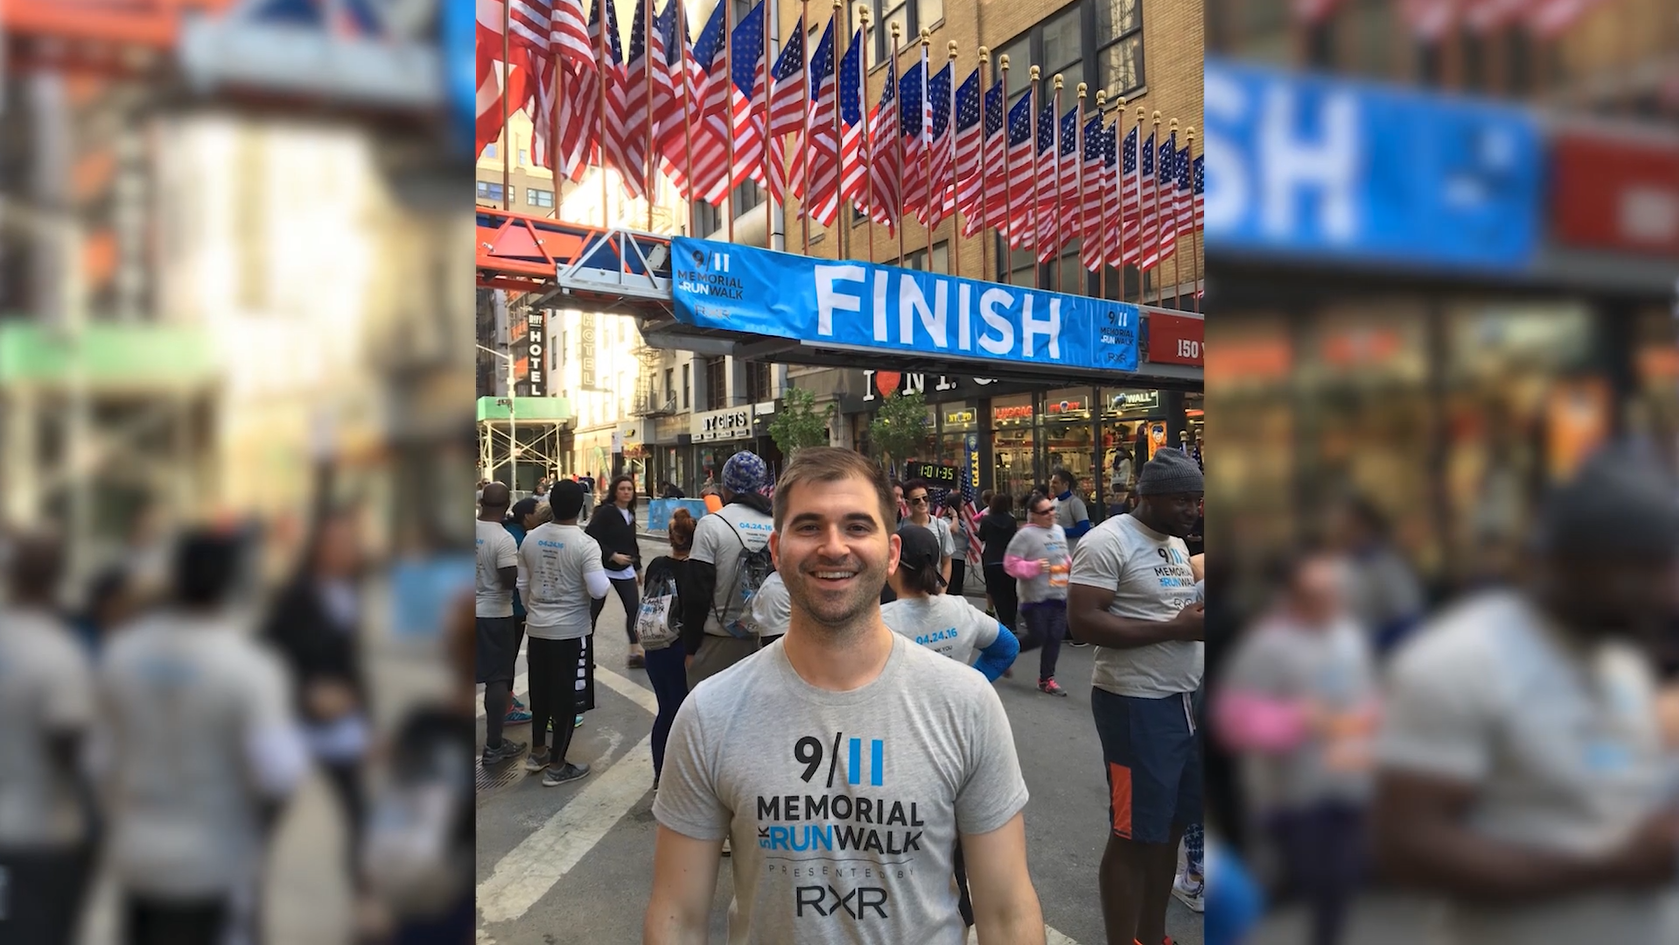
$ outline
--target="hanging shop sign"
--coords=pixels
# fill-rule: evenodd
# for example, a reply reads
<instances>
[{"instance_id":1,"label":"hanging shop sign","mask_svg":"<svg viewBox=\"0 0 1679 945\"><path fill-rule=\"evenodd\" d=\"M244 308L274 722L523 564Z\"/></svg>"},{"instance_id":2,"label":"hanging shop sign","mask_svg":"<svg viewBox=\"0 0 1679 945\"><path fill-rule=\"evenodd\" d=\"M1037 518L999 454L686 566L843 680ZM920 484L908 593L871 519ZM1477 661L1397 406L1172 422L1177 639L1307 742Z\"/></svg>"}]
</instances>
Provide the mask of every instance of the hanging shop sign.
<instances>
[{"instance_id":1,"label":"hanging shop sign","mask_svg":"<svg viewBox=\"0 0 1679 945\"><path fill-rule=\"evenodd\" d=\"M1554 191L1553 232L1558 243L1584 248L1621 251L1679 259L1679 139L1629 139L1573 130L1561 132L1553 143L1552 172Z\"/></svg>"},{"instance_id":2,"label":"hanging shop sign","mask_svg":"<svg viewBox=\"0 0 1679 945\"><path fill-rule=\"evenodd\" d=\"M679 237L673 239L673 293L677 320L692 327L741 332L875 351L1090 369L1137 370L1140 313L1135 305L853 261L839 263L725 243Z\"/></svg>"},{"instance_id":3,"label":"hanging shop sign","mask_svg":"<svg viewBox=\"0 0 1679 945\"><path fill-rule=\"evenodd\" d=\"M1080 397L1047 402L1046 407L1047 412L1051 415L1068 415L1080 413L1087 411L1089 406L1087 398Z\"/></svg>"},{"instance_id":4,"label":"hanging shop sign","mask_svg":"<svg viewBox=\"0 0 1679 945\"><path fill-rule=\"evenodd\" d=\"M581 312L580 317L580 338L581 388L585 390L596 390L596 342L597 338L596 315L591 312Z\"/></svg>"},{"instance_id":5,"label":"hanging shop sign","mask_svg":"<svg viewBox=\"0 0 1679 945\"><path fill-rule=\"evenodd\" d=\"M1110 398L1108 408L1110 412L1119 413L1148 412L1158 410L1160 405L1159 391L1126 391L1115 394Z\"/></svg>"},{"instance_id":6,"label":"hanging shop sign","mask_svg":"<svg viewBox=\"0 0 1679 945\"><path fill-rule=\"evenodd\" d=\"M774 414L775 403L771 401L693 414L690 421L690 433L693 441L716 441L754 438L756 432L756 420Z\"/></svg>"},{"instance_id":7,"label":"hanging shop sign","mask_svg":"<svg viewBox=\"0 0 1679 945\"><path fill-rule=\"evenodd\" d=\"M967 425L974 423L976 418L976 411L971 408L945 410L943 420L946 427L955 427Z\"/></svg>"},{"instance_id":8,"label":"hanging shop sign","mask_svg":"<svg viewBox=\"0 0 1679 945\"><path fill-rule=\"evenodd\" d=\"M993 408L994 421L1009 421L1030 420L1036 415L1033 407L1029 405L1020 405L1018 406L1002 406Z\"/></svg>"},{"instance_id":9,"label":"hanging shop sign","mask_svg":"<svg viewBox=\"0 0 1679 945\"><path fill-rule=\"evenodd\" d=\"M891 371L863 370L865 392L861 400L865 402L876 401L877 395L890 398L901 390L905 393L925 393L930 390L936 394L952 391L982 391L999 382L991 378L966 378L950 375L931 375L920 373L906 373Z\"/></svg>"},{"instance_id":10,"label":"hanging shop sign","mask_svg":"<svg viewBox=\"0 0 1679 945\"><path fill-rule=\"evenodd\" d=\"M955 487L960 479L960 468L956 465L927 462L911 462L906 465L905 471L907 479L922 479L935 486Z\"/></svg>"},{"instance_id":11,"label":"hanging shop sign","mask_svg":"<svg viewBox=\"0 0 1679 945\"><path fill-rule=\"evenodd\" d=\"M547 397L548 384L545 360L546 311L534 310L529 312L522 344L524 354L528 362L527 373L528 397Z\"/></svg>"},{"instance_id":12,"label":"hanging shop sign","mask_svg":"<svg viewBox=\"0 0 1679 945\"><path fill-rule=\"evenodd\" d=\"M1460 270L1518 271L1531 265L1539 248L1542 183L1542 141L1537 121L1525 110L1320 76L1307 76L1212 59L1205 63L1206 237L1208 252L1238 251L1297 258L1329 266L1342 259Z\"/></svg>"},{"instance_id":13,"label":"hanging shop sign","mask_svg":"<svg viewBox=\"0 0 1679 945\"><path fill-rule=\"evenodd\" d=\"M1187 365L1199 368L1204 367L1204 319L1153 312L1144 326L1145 351L1149 362Z\"/></svg>"}]
</instances>

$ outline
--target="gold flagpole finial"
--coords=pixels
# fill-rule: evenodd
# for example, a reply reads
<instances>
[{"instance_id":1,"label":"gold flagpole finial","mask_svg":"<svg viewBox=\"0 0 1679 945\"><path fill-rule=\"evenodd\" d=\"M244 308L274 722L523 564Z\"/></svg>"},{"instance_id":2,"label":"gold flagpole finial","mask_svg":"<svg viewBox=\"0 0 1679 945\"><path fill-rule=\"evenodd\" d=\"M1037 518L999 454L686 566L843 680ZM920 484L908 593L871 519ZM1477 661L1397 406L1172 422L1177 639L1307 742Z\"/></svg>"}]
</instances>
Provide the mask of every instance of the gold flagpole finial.
<instances>
[{"instance_id":1,"label":"gold flagpole finial","mask_svg":"<svg viewBox=\"0 0 1679 945\"><path fill-rule=\"evenodd\" d=\"M1088 85L1084 82L1080 82L1077 86L1076 91L1077 97L1082 100L1087 97Z\"/></svg>"},{"instance_id":2,"label":"gold flagpole finial","mask_svg":"<svg viewBox=\"0 0 1679 945\"><path fill-rule=\"evenodd\" d=\"M1152 124L1157 127L1161 122L1161 111L1155 110L1152 116Z\"/></svg>"},{"instance_id":3,"label":"gold flagpole finial","mask_svg":"<svg viewBox=\"0 0 1679 945\"><path fill-rule=\"evenodd\" d=\"M990 60L990 55L988 47L984 46L980 46L978 52L979 61L983 64L989 64Z\"/></svg>"},{"instance_id":4,"label":"gold flagpole finial","mask_svg":"<svg viewBox=\"0 0 1679 945\"><path fill-rule=\"evenodd\" d=\"M900 38L902 33L902 27L900 23L894 20L890 25L890 32L895 41Z\"/></svg>"},{"instance_id":5,"label":"gold flagpole finial","mask_svg":"<svg viewBox=\"0 0 1679 945\"><path fill-rule=\"evenodd\" d=\"M931 42L931 35L930 30L923 28L919 33L921 45L925 47L930 46Z\"/></svg>"},{"instance_id":6,"label":"gold flagpole finial","mask_svg":"<svg viewBox=\"0 0 1679 945\"><path fill-rule=\"evenodd\" d=\"M1029 70L1029 78L1035 82L1040 80L1041 75L1041 71L1040 67L1036 65L1032 65Z\"/></svg>"},{"instance_id":7,"label":"gold flagpole finial","mask_svg":"<svg viewBox=\"0 0 1679 945\"><path fill-rule=\"evenodd\" d=\"M948 50L949 58L952 62L958 57L958 43L953 40L948 43Z\"/></svg>"},{"instance_id":8,"label":"gold flagpole finial","mask_svg":"<svg viewBox=\"0 0 1679 945\"><path fill-rule=\"evenodd\" d=\"M999 58L999 69L1005 71L1010 70L1010 58L1008 54L1002 54Z\"/></svg>"},{"instance_id":9,"label":"gold flagpole finial","mask_svg":"<svg viewBox=\"0 0 1679 945\"><path fill-rule=\"evenodd\" d=\"M1105 109L1106 95L1105 90L1097 90L1095 97L1096 109L1100 112Z\"/></svg>"},{"instance_id":10,"label":"gold flagpole finial","mask_svg":"<svg viewBox=\"0 0 1679 945\"><path fill-rule=\"evenodd\" d=\"M1060 73L1053 75L1053 88L1058 91L1064 87L1063 77Z\"/></svg>"}]
</instances>

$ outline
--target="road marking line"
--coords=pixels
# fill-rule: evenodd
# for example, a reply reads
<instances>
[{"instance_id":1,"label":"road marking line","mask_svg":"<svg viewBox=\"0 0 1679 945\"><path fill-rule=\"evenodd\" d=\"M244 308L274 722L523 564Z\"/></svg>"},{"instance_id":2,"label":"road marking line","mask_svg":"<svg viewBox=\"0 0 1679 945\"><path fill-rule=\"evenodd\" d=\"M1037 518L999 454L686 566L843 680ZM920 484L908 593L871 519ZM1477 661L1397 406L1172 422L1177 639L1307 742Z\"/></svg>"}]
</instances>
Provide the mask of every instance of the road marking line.
<instances>
[{"instance_id":1,"label":"road marking line","mask_svg":"<svg viewBox=\"0 0 1679 945\"><path fill-rule=\"evenodd\" d=\"M592 780L543 825L499 860L491 876L477 887L477 902L484 921L491 924L520 918L609 833L652 787L651 733L603 771L594 772Z\"/></svg>"}]
</instances>

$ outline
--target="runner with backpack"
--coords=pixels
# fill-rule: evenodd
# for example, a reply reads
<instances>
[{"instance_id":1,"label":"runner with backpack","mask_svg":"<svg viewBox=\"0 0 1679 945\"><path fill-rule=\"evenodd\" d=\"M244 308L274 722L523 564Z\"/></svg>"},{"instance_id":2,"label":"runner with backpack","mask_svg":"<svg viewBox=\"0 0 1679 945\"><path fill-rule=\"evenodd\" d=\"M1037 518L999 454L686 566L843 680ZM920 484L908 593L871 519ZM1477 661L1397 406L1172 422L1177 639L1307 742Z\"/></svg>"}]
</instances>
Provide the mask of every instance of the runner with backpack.
<instances>
[{"instance_id":1,"label":"runner with backpack","mask_svg":"<svg viewBox=\"0 0 1679 945\"><path fill-rule=\"evenodd\" d=\"M689 566L689 585L694 593L683 596L683 643L686 656L686 672L689 689L756 653L762 644L758 627L751 618L753 598L774 571L768 540L774 529L770 501L762 494L768 484L768 467L758 455L744 450L730 457L722 470L723 509L699 519Z\"/></svg>"}]
</instances>

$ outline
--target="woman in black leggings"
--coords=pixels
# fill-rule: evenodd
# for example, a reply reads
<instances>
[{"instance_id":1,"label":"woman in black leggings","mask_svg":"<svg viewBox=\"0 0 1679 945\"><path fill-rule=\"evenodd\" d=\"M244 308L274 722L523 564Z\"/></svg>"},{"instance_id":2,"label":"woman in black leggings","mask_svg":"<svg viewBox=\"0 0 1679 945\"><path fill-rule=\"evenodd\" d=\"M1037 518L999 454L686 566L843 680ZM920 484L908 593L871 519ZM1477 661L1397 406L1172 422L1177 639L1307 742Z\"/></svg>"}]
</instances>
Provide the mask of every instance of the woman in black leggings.
<instances>
[{"instance_id":1,"label":"woman in black leggings","mask_svg":"<svg viewBox=\"0 0 1679 945\"><path fill-rule=\"evenodd\" d=\"M612 480L608 494L612 500L596 509L585 532L600 544L603 565L625 610L625 625L629 648L626 666L633 669L645 668L645 655L634 627L639 609L639 575L641 560L634 519L637 501L636 487L633 478L627 475L619 475ZM605 605L604 599L597 599L591 603L591 636Z\"/></svg>"},{"instance_id":2,"label":"woman in black leggings","mask_svg":"<svg viewBox=\"0 0 1679 945\"><path fill-rule=\"evenodd\" d=\"M1018 591L1015 578L1005 572L1003 562L1006 549L1018 528L1018 522L1012 517L1013 498L1005 493L999 492L992 497L987 513L980 520L978 535L983 544L982 558L986 587L999 624L1014 632L1018 609Z\"/></svg>"}]
</instances>

